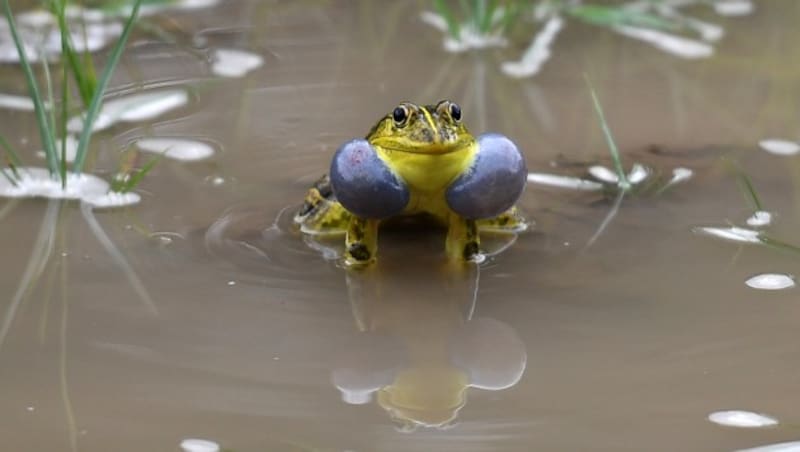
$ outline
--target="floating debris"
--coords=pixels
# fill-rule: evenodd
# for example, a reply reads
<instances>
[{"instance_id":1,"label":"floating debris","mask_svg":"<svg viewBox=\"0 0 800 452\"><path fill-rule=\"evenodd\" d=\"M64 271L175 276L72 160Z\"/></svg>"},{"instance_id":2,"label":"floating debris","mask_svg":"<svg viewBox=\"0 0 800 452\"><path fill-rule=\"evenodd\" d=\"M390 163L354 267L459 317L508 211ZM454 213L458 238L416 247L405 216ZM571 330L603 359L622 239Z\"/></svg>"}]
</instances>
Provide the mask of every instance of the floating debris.
<instances>
[{"instance_id":1,"label":"floating debris","mask_svg":"<svg viewBox=\"0 0 800 452\"><path fill-rule=\"evenodd\" d=\"M542 173L529 173L527 177L528 182L536 184L570 189L588 191L595 191L602 190L603 185L597 182L582 179L574 177Z\"/></svg>"},{"instance_id":2,"label":"floating debris","mask_svg":"<svg viewBox=\"0 0 800 452\"><path fill-rule=\"evenodd\" d=\"M209 440L199 439L193 439L184 439L180 444L181 449L185 452L217 452L221 451L220 445L215 442Z\"/></svg>"},{"instance_id":3,"label":"floating debris","mask_svg":"<svg viewBox=\"0 0 800 452\"><path fill-rule=\"evenodd\" d=\"M215 152L214 148L209 144L205 142L186 139L170 138L143 138L136 141L136 146L143 151L153 153L161 154L168 158L185 161L194 161L206 159L212 156Z\"/></svg>"},{"instance_id":4,"label":"floating debris","mask_svg":"<svg viewBox=\"0 0 800 452\"><path fill-rule=\"evenodd\" d=\"M216 76L235 78L242 77L263 65L263 57L260 55L240 50L230 49L217 49L213 55L212 71Z\"/></svg>"},{"instance_id":5,"label":"floating debris","mask_svg":"<svg viewBox=\"0 0 800 452\"><path fill-rule=\"evenodd\" d=\"M645 167L642 164L634 163L631 170L627 177L629 183L634 185L638 184L642 182L650 175L650 171Z\"/></svg>"},{"instance_id":6,"label":"floating debris","mask_svg":"<svg viewBox=\"0 0 800 452\"><path fill-rule=\"evenodd\" d=\"M708 420L719 425L734 427L751 428L767 427L777 425L778 421L774 418L767 415L748 411L734 410L712 412L708 416Z\"/></svg>"},{"instance_id":7,"label":"floating debris","mask_svg":"<svg viewBox=\"0 0 800 452\"><path fill-rule=\"evenodd\" d=\"M765 139L758 142L759 146L764 150L772 154L785 156L797 154L800 150L800 143L781 139Z\"/></svg>"},{"instance_id":8,"label":"floating debris","mask_svg":"<svg viewBox=\"0 0 800 452\"><path fill-rule=\"evenodd\" d=\"M762 227L770 225L772 221L772 214L768 211L756 211L755 213L746 220L747 225L753 227Z\"/></svg>"},{"instance_id":9,"label":"floating debris","mask_svg":"<svg viewBox=\"0 0 800 452\"><path fill-rule=\"evenodd\" d=\"M543 64L550 58L552 45L556 37L564 25L564 20L557 16L552 16L542 29L536 36L529 47L518 61L512 61L503 63L501 68L504 73L512 77L518 78L522 78L535 75L540 71Z\"/></svg>"},{"instance_id":10,"label":"floating debris","mask_svg":"<svg viewBox=\"0 0 800 452\"><path fill-rule=\"evenodd\" d=\"M696 233L700 233L716 237L725 240L743 243L759 244L763 242L760 231L742 228L734 226L728 227L699 227L692 229Z\"/></svg>"},{"instance_id":11,"label":"floating debris","mask_svg":"<svg viewBox=\"0 0 800 452\"><path fill-rule=\"evenodd\" d=\"M771 273L763 273L750 278L744 283L748 286L755 289L766 290L781 290L791 288L795 286L795 279L792 275Z\"/></svg>"},{"instance_id":12,"label":"floating debris","mask_svg":"<svg viewBox=\"0 0 800 452\"><path fill-rule=\"evenodd\" d=\"M697 59L710 57L714 51L713 47L707 43L679 36L652 29L626 26L614 26L613 30L623 35L649 43L659 49L677 56L688 59Z\"/></svg>"},{"instance_id":13,"label":"floating debris","mask_svg":"<svg viewBox=\"0 0 800 452\"><path fill-rule=\"evenodd\" d=\"M754 10L754 5L751 0L719 0L713 3L714 10L717 14L725 16L742 16L751 14Z\"/></svg>"},{"instance_id":14,"label":"floating debris","mask_svg":"<svg viewBox=\"0 0 800 452\"><path fill-rule=\"evenodd\" d=\"M93 131L105 130L118 122L138 122L153 119L170 111L186 105L189 100L188 92L181 89L173 89L171 90L159 90L134 94L112 99L104 103L93 125ZM74 133L81 133L83 126L83 116L75 116L68 121L67 130Z\"/></svg>"},{"instance_id":15,"label":"floating debris","mask_svg":"<svg viewBox=\"0 0 800 452\"><path fill-rule=\"evenodd\" d=\"M773 444L751 448L738 450L737 452L800 452L800 441L793 441L787 442Z\"/></svg>"}]
</instances>

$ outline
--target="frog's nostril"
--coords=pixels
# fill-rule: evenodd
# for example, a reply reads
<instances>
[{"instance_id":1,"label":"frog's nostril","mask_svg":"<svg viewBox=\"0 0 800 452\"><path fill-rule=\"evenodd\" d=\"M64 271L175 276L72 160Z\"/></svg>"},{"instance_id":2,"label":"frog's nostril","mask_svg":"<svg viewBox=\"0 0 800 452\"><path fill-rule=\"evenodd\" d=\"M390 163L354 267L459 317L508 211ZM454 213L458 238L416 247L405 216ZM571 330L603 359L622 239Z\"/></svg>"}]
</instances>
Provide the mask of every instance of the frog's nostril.
<instances>
[{"instance_id":1,"label":"frog's nostril","mask_svg":"<svg viewBox=\"0 0 800 452\"><path fill-rule=\"evenodd\" d=\"M401 213L408 203L410 195L406 186L386 165L377 155L374 149L365 139L357 139L346 143L339 148L335 154L331 163L330 174L331 185L336 198L347 210L360 217L371 219L380 219L390 217Z\"/></svg>"},{"instance_id":2,"label":"frog's nostril","mask_svg":"<svg viewBox=\"0 0 800 452\"><path fill-rule=\"evenodd\" d=\"M523 156L511 140L501 134L485 134L478 137L478 153L469 169L455 180L446 191L446 199L448 206L454 211L465 218L476 219L490 218L499 215L512 207L523 191L526 183L527 171Z\"/></svg>"}]
</instances>

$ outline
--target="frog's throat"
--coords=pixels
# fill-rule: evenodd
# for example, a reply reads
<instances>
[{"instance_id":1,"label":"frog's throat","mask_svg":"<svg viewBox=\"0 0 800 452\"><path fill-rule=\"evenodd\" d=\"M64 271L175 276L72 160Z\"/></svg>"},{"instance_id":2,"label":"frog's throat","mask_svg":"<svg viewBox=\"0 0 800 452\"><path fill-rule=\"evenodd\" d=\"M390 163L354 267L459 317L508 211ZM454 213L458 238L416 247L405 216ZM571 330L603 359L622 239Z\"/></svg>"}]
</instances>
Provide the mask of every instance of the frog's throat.
<instances>
[{"instance_id":1,"label":"frog's throat","mask_svg":"<svg viewBox=\"0 0 800 452\"><path fill-rule=\"evenodd\" d=\"M477 154L477 144L473 141L466 147L456 147L444 153L436 154L429 152L409 152L403 151L395 152L391 149L376 147L378 157L386 164L389 169L408 185L411 190L417 190L432 192L445 189L452 181L471 166Z\"/></svg>"}]
</instances>

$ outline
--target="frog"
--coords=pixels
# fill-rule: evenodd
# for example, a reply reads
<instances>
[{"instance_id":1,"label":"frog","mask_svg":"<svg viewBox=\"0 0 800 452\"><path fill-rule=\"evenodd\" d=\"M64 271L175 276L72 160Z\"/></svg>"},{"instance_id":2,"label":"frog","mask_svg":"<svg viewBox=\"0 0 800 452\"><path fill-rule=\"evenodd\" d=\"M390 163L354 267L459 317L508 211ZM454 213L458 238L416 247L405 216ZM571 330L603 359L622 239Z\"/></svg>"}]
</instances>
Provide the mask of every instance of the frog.
<instances>
[{"instance_id":1,"label":"frog","mask_svg":"<svg viewBox=\"0 0 800 452\"><path fill-rule=\"evenodd\" d=\"M344 263L348 266L367 266L377 258L378 232L381 225L398 218L418 216L425 217L446 228L445 254L452 261L481 261L480 234L484 232L519 232L527 229L528 223L516 205L526 186L527 170L524 155L513 141L502 134L488 132L474 137L463 122L461 106L450 100L442 100L435 104L427 105L404 101L378 120L364 138L356 138L342 144L333 155L329 171L312 184L294 218L301 231L313 235L344 234Z\"/></svg>"}]
</instances>

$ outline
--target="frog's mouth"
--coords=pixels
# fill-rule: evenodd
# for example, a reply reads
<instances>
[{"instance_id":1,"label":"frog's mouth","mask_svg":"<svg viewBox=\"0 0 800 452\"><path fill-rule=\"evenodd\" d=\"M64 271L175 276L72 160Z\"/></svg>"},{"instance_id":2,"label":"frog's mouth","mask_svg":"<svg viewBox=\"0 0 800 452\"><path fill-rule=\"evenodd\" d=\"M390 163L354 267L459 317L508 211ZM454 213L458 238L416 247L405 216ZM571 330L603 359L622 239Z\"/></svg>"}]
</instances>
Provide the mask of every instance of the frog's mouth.
<instances>
[{"instance_id":1,"label":"frog's mouth","mask_svg":"<svg viewBox=\"0 0 800 452\"><path fill-rule=\"evenodd\" d=\"M454 140L445 142L430 140L432 141L399 140L388 138L380 138L373 141L373 144L388 151L412 154L435 155L442 155L469 149L474 140L466 139Z\"/></svg>"}]
</instances>

